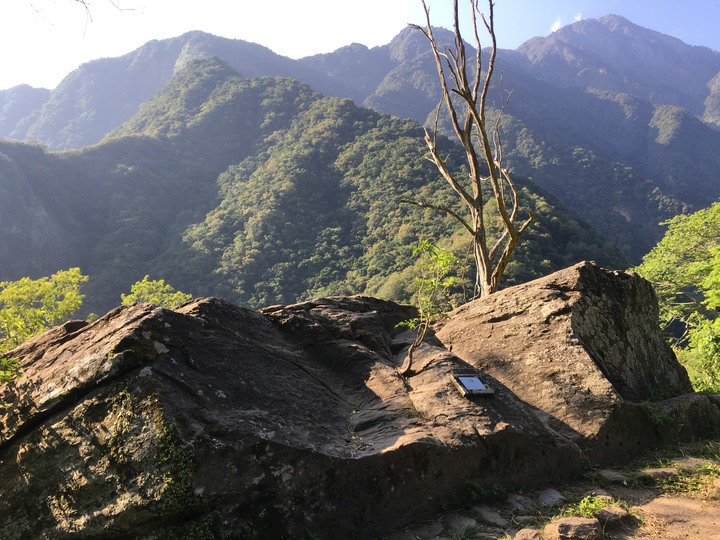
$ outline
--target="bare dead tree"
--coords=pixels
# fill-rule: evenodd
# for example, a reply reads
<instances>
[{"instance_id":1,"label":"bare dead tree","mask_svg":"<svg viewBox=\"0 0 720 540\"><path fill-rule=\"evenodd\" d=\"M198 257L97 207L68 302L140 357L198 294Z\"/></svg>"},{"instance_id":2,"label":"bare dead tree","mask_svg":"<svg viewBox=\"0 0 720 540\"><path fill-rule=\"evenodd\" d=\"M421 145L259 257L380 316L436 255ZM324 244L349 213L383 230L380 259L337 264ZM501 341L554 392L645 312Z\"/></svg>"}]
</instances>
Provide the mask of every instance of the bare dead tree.
<instances>
[{"instance_id":1,"label":"bare dead tree","mask_svg":"<svg viewBox=\"0 0 720 540\"><path fill-rule=\"evenodd\" d=\"M426 202L408 201L404 202L445 212L457 220L472 238L474 258L476 264L475 297L484 297L495 292L521 236L535 219L531 210L523 209L527 216L523 221L518 218L520 208L519 195L507 168L503 166L503 148L500 133L500 124L507 100L501 90L499 113L493 122L489 120L486 113L488 96L495 68L497 45L494 24L494 1L488 0L489 10L486 18L478 6L479 0L468 0L472 16L471 23L476 51L474 61L469 74L466 46L460 29L458 0L454 0L454 47L441 51L432 29L429 10L426 1L422 0L426 18L426 27L412 25L426 36L431 46L442 91L442 97L437 109L433 131L425 130L425 140L430 153L429 158L460 198L467 211L466 215L447 207ZM443 106L447 112L453 129L463 148L469 169L469 180L460 180L452 173L448 164L438 149L438 124ZM493 239L485 216L486 204L494 204L499 216L500 233ZM483 75L482 54L479 25L480 20L489 36L491 45L487 67ZM485 200L486 187L489 183L493 194Z\"/></svg>"}]
</instances>

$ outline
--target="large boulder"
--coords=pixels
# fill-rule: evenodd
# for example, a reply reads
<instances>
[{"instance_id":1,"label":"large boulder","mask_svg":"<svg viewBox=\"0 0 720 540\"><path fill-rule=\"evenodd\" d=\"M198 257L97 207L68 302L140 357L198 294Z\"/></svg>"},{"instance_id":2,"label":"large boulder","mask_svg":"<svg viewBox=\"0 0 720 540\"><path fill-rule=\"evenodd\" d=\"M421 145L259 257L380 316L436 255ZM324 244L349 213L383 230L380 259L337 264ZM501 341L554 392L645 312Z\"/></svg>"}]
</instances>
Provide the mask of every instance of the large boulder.
<instances>
[{"instance_id":1,"label":"large boulder","mask_svg":"<svg viewBox=\"0 0 720 540\"><path fill-rule=\"evenodd\" d=\"M416 351L412 375L405 379L396 372L407 353L407 340L396 324L416 315L412 308L366 297L334 298L251 311L214 298L198 299L174 311L143 305L118 308L93 323L73 322L47 332L11 352L22 361L22 378L0 389L0 538L159 538L192 537L226 538L369 537L467 499L468 482L478 491L502 483L508 487L564 478L580 472L603 441L600 434L612 435L632 405L636 428L650 445L664 440L656 418L702 418L704 429L720 426L718 403L702 398L684 399L687 378L651 327L635 328L636 322L652 316L651 297L639 291L646 286L638 277L610 273L585 265L468 305ZM464 398L450 380L453 373L476 370L495 391L495 395ZM632 400L653 396L669 397L652 410ZM639 298L623 305L621 323L614 319L617 300ZM627 370L616 354L640 359ZM694 437L697 431L687 427L681 436Z\"/></svg>"},{"instance_id":2,"label":"large boulder","mask_svg":"<svg viewBox=\"0 0 720 540\"><path fill-rule=\"evenodd\" d=\"M636 275L607 270L586 262L531 282L501 291L489 297L469 303L450 313L447 322L437 332L437 338L455 354L476 368L496 378L522 400L536 409L546 426L573 441L596 463L609 462L631 456L662 439L672 437L672 426L662 426L660 420L673 416L656 402L690 393L692 388L686 372L660 334L657 300L650 283ZM671 409L686 408L688 414L711 415L710 426L718 404L710 397L673 400Z\"/></svg>"},{"instance_id":3,"label":"large boulder","mask_svg":"<svg viewBox=\"0 0 720 540\"><path fill-rule=\"evenodd\" d=\"M5 539L73 535L97 538L166 538L198 530L244 538L298 537L306 532L363 537L463 499L468 480L521 482L579 470L582 465L576 449L547 431L531 409L506 390L480 404L463 398L449 386L447 376L462 363L444 349L435 348L433 363L409 383L397 374L391 346L397 323L414 315L413 309L386 302L358 297L322 300L255 312L215 299L199 299L175 311L142 305L117 309L92 324L71 323L40 336L12 353L22 359L23 378L3 388L0 426L0 536Z\"/></svg>"}]
</instances>

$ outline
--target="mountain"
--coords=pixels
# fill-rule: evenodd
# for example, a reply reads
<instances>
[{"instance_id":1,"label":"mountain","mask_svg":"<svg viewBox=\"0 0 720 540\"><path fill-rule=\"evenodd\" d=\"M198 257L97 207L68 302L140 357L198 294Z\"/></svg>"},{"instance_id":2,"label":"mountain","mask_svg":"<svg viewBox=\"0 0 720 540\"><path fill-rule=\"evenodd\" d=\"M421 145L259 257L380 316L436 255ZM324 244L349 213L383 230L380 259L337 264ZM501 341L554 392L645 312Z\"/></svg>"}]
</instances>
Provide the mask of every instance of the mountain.
<instances>
[{"instance_id":1,"label":"mountain","mask_svg":"<svg viewBox=\"0 0 720 540\"><path fill-rule=\"evenodd\" d=\"M67 76L53 92L44 91L46 99L39 105L37 101L23 100L24 110L30 111L13 131L0 125L0 136L35 140L53 150L79 148L97 143L109 132L117 128L135 114L143 103L158 94L178 70L193 58L220 57L234 69L248 77L269 76L291 77L300 80L312 80L316 89L328 93L338 86L320 73L308 73L308 69L295 61L276 54L263 46L240 40L227 39L196 31L175 38L150 42L132 52L120 57L95 60L82 65Z\"/></svg>"},{"instance_id":2,"label":"mountain","mask_svg":"<svg viewBox=\"0 0 720 540\"><path fill-rule=\"evenodd\" d=\"M720 53L703 46L690 46L675 38L640 27L619 16L609 15L598 19L583 20L560 29L545 38L533 38L519 47L517 51L530 61L532 74L541 79L551 81L554 86L590 88L630 94L656 104L677 105L697 116L703 116L705 109L704 101L708 95L708 84L720 71Z\"/></svg>"},{"instance_id":3,"label":"mountain","mask_svg":"<svg viewBox=\"0 0 720 540\"><path fill-rule=\"evenodd\" d=\"M0 133L7 137L18 139L26 139L26 129L25 124L32 122L34 117L50 96L50 90L34 88L27 85L20 85L7 90L0 90Z\"/></svg>"},{"instance_id":4,"label":"mountain","mask_svg":"<svg viewBox=\"0 0 720 540\"><path fill-rule=\"evenodd\" d=\"M503 74L503 88L512 92L503 123L506 161L518 176L530 177L536 185L560 200L572 215L585 220L618 246L626 257L636 262L663 234L659 223L678 213L706 206L720 197L716 173L720 166L720 155L715 150L720 142L720 53L707 48L687 45L676 39L635 25L613 14L599 19L579 21L543 38L533 38L514 51L500 50L498 65ZM370 48L355 43L331 53L294 60L282 57L259 45L193 32L172 39L151 42L121 58L92 61L70 74L54 91L35 94L34 101L16 98L0 125L0 135L37 141L53 150L82 147L97 143L110 132L128 133L128 126L120 128L168 83L175 73L193 59L217 57L242 76L289 76L328 96L345 97L376 111L425 123L433 119L439 88L427 41L421 33L408 27L385 46ZM438 29L436 35L441 43L450 43L452 35L448 30Z\"/></svg>"},{"instance_id":5,"label":"mountain","mask_svg":"<svg viewBox=\"0 0 720 540\"><path fill-rule=\"evenodd\" d=\"M421 125L355 106L351 100L324 96L291 78L245 78L216 58L189 60L155 98L145 103L137 114L101 143L78 151L52 153L33 145L0 141L0 213L11 218L0 222L0 257L4 262L0 279L45 275L65 267L78 266L88 275L86 310L102 312L117 304L121 293L147 273L195 295L215 295L252 306L291 301L321 294L368 293L408 302L418 270L411 250L420 238L433 239L465 258L467 244L454 223L443 216L400 203L403 198L423 198L454 205L451 192L424 158ZM556 201L528 180L518 179L523 199L538 214L538 221L508 271L508 285L539 276L582 259L595 259L612 267L626 264L619 252L583 223L569 217ZM447 150L455 155L459 150L447 140Z\"/></svg>"},{"instance_id":6,"label":"mountain","mask_svg":"<svg viewBox=\"0 0 720 540\"><path fill-rule=\"evenodd\" d=\"M52 154L37 146L2 142L1 209L9 218L0 226L3 279L46 274L76 264L93 277L88 287L94 310L110 308L127 286L149 272L195 294L215 294L249 305L294 301L307 295L364 292L406 301L417 268L410 250L419 238L433 238L462 256L464 247L454 225L441 217L398 204L401 198L454 200L423 158L421 125L434 115L438 85L425 36L409 27L384 46L371 49L355 43L329 54L291 61L257 45L194 32L169 40L151 42L122 58L97 60L78 68L52 93L21 87L2 92L3 127L56 148L77 144L84 149ZM503 88L513 90L502 119L506 163L513 169L527 204L538 210L539 222L508 271L508 285L586 258L617 267L638 261L662 235L661 222L678 213L705 206L720 197L716 173L720 168L720 131L710 120L720 106L720 52L688 45L613 16L573 24L548 37L532 39L515 51L499 51ZM453 34L438 28L437 39L446 44Z\"/></svg>"},{"instance_id":7,"label":"mountain","mask_svg":"<svg viewBox=\"0 0 720 540\"><path fill-rule=\"evenodd\" d=\"M576 216L581 216L615 243L631 260L638 260L662 236L659 223L684 210L707 206L720 197L720 187L716 175L720 162L716 149L720 143L718 125L707 121L717 115L720 87L720 53L703 47L689 46L676 39L639 27L615 15L596 20L582 21L562 29L546 38L534 38L514 51L499 50L497 69L501 70L503 91L513 91L504 113L503 134L506 161L517 174L533 178L534 182L555 196ZM381 112L408 116L426 124L433 119L439 90L425 37L409 28L392 41L388 49L399 61L364 103ZM499 88L495 87L495 108L499 108Z\"/></svg>"}]
</instances>

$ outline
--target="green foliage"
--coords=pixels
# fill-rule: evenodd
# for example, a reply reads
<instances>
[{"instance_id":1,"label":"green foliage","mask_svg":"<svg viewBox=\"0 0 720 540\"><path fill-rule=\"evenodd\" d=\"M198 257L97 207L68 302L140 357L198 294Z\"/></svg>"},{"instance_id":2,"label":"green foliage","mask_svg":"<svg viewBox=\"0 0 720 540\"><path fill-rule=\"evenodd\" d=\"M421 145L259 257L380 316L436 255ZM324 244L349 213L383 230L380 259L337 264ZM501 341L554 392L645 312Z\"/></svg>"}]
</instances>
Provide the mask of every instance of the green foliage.
<instances>
[{"instance_id":1,"label":"green foliage","mask_svg":"<svg viewBox=\"0 0 720 540\"><path fill-rule=\"evenodd\" d=\"M455 286L458 280L456 276L450 275L456 262L456 258L453 254L426 240L421 240L413 250L413 255L420 258L420 276L415 280L416 302L419 313L419 324L426 325L431 324L440 316L450 309L449 299L451 294L451 288Z\"/></svg>"},{"instance_id":2,"label":"green foliage","mask_svg":"<svg viewBox=\"0 0 720 540\"><path fill-rule=\"evenodd\" d=\"M565 516L574 517L593 518L602 509L609 506L623 506L614 500L609 501L605 498L594 495L589 495L584 497L576 503L566 506L562 510L561 515Z\"/></svg>"},{"instance_id":3,"label":"green foliage","mask_svg":"<svg viewBox=\"0 0 720 540\"><path fill-rule=\"evenodd\" d=\"M0 353L5 352L47 329L66 321L82 304L83 296L80 292L80 286L88 280L87 276L82 275L79 268L72 268L65 271L60 271L49 277L44 277L34 280L26 277L16 281L8 281L0 282ZM17 359L0 355L0 382L7 382L20 376L19 363Z\"/></svg>"},{"instance_id":4,"label":"green foliage","mask_svg":"<svg viewBox=\"0 0 720 540\"><path fill-rule=\"evenodd\" d=\"M646 400L648 401L642 401L641 405L646 414L648 418L654 425L659 426L668 421L670 417L660 409L652 401Z\"/></svg>"},{"instance_id":5,"label":"green foliage","mask_svg":"<svg viewBox=\"0 0 720 540\"><path fill-rule=\"evenodd\" d=\"M450 290L457 283L457 278L449 274L456 262L454 255L426 240L421 240L413 250L413 255L419 258L419 266L420 274L415 280L415 298L419 317L400 322L397 327L408 327L417 331L415 340L409 347L407 358L400 370L400 374L405 374L411 369L413 360L413 353L423 341L430 325L443 316L449 307Z\"/></svg>"},{"instance_id":6,"label":"green foliage","mask_svg":"<svg viewBox=\"0 0 720 540\"><path fill-rule=\"evenodd\" d=\"M687 329L687 333L678 338L674 336L679 359L686 366L695 390L715 392L720 391L720 320L717 316L720 305L720 202L690 215L679 215L666 222L668 228L664 237L643 259L643 263L634 270L653 283L658 295L662 319L666 328L675 322Z\"/></svg>"},{"instance_id":7,"label":"green foliage","mask_svg":"<svg viewBox=\"0 0 720 540\"><path fill-rule=\"evenodd\" d=\"M176 136L183 132L206 103L209 97L222 82L237 75L228 65L217 59L201 59L191 59L164 88L161 94L142 106L140 112L115 132L113 136L142 133L154 137L162 136L169 137Z\"/></svg>"},{"instance_id":8,"label":"green foliage","mask_svg":"<svg viewBox=\"0 0 720 540\"><path fill-rule=\"evenodd\" d=\"M0 356L0 382L8 382L20 376L19 362L18 359L14 358Z\"/></svg>"},{"instance_id":9,"label":"green foliage","mask_svg":"<svg viewBox=\"0 0 720 540\"><path fill-rule=\"evenodd\" d=\"M49 277L43 277L35 280L25 277L19 280L0 282L0 353L9 350L45 330L68 320L71 315L81 307L84 295L79 292L81 285L87 281L88 277L81 274L79 267L55 273Z\"/></svg>"},{"instance_id":10,"label":"green foliage","mask_svg":"<svg viewBox=\"0 0 720 540\"><path fill-rule=\"evenodd\" d=\"M546 275L556 270L570 266L584 260L594 261L603 266L613 268L622 268L627 266L626 260L612 243L598 235L584 223L573 219L558 201L534 185L520 179L515 183L519 186L523 206L532 209L536 217L536 222L525 234L506 270L504 276L505 286L517 285Z\"/></svg>"},{"instance_id":11,"label":"green foliage","mask_svg":"<svg viewBox=\"0 0 720 540\"><path fill-rule=\"evenodd\" d=\"M188 511L197 505L198 498L193 491L192 486L195 469L193 455L180 445L169 426L165 426L160 435L159 443L158 464L163 470L161 515L175 515L184 511Z\"/></svg>"},{"instance_id":12,"label":"green foliage","mask_svg":"<svg viewBox=\"0 0 720 540\"><path fill-rule=\"evenodd\" d=\"M133 284L129 294L121 294L122 305L131 305L137 303L148 303L172 309L178 307L192 299L192 295L177 291L163 280L150 280L148 275L145 275L143 279Z\"/></svg>"},{"instance_id":13,"label":"green foliage","mask_svg":"<svg viewBox=\"0 0 720 540\"><path fill-rule=\"evenodd\" d=\"M657 482L658 487L665 493L691 493L705 490L711 487L714 480L720 476L720 462L703 464L697 467L681 469L678 475L674 475L661 479Z\"/></svg>"},{"instance_id":14,"label":"green foliage","mask_svg":"<svg viewBox=\"0 0 720 540\"><path fill-rule=\"evenodd\" d=\"M716 312L720 311L720 245L712 248L709 252L710 259L708 272L700 285L705 294L704 304L707 309ZM720 239L717 240L720 244Z\"/></svg>"},{"instance_id":15,"label":"green foliage","mask_svg":"<svg viewBox=\"0 0 720 540\"><path fill-rule=\"evenodd\" d=\"M420 141L423 132L415 122L383 116L359 108L347 100L320 97L294 120L288 129L273 134L273 144L260 156L249 158L228 168L218 179L221 200L202 222L188 228L184 240L214 268L218 284L212 293L254 306L286 302L323 295L363 293L408 303L413 299L415 278L420 274L412 248L421 238L438 238L458 260L458 267L467 266L467 243L462 240L455 222L430 210L400 204L401 200L415 197L433 200L447 206L454 204L453 193L427 162ZM519 182L524 201L536 209L539 225L527 234L530 240L517 251L517 262L506 271L507 283L511 284L537 277L586 258L616 266L623 261L612 246L557 208L557 203L525 182ZM449 153L458 149L446 141Z\"/></svg>"},{"instance_id":16,"label":"green foliage","mask_svg":"<svg viewBox=\"0 0 720 540\"><path fill-rule=\"evenodd\" d=\"M681 214L664 223L668 228L663 238L643 259L642 264L635 268L638 273L653 283L660 301L662 318L669 321L675 319L687 321L703 315L708 303L717 302L720 292L720 259L718 255L720 247L720 201L707 208L690 215Z\"/></svg>"},{"instance_id":17,"label":"green foliage","mask_svg":"<svg viewBox=\"0 0 720 540\"><path fill-rule=\"evenodd\" d=\"M720 318L713 320L702 320L694 327L690 329L687 346L677 349L678 358L686 368L695 390L701 392L720 393Z\"/></svg>"}]
</instances>

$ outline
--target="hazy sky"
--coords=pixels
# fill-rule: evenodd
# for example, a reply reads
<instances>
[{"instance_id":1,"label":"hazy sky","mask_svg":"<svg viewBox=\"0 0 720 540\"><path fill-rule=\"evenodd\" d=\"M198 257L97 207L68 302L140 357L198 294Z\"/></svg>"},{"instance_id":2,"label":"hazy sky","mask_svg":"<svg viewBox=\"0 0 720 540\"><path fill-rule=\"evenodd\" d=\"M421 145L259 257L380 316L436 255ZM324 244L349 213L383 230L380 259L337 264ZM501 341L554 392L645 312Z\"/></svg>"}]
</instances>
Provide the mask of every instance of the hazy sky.
<instances>
[{"instance_id":1,"label":"hazy sky","mask_svg":"<svg viewBox=\"0 0 720 540\"><path fill-rule=\"evenodd\" d=\"M423 18L420 0L87 0L90 10L90 19L78 0L0 0L0 90L24 83L39 87L54 88L64 76L84 62L97 58L119 56L131 51L150 40L176 36L190 30L201 30L221 36L260 43L280 54L295 58L330 51L354 42L372 46L385 44L410 22L421 23ZM530 37L548 35L553 29L581 18L595 18L611 13L622 15L639 25L673 35L692 45L705 45L720 51L720 0L535 0L496 0L496 21L500 48L515 48ZM429 0L434 25L450 27L449 10L453 0Z\"/></svg>"}]
</instances>

